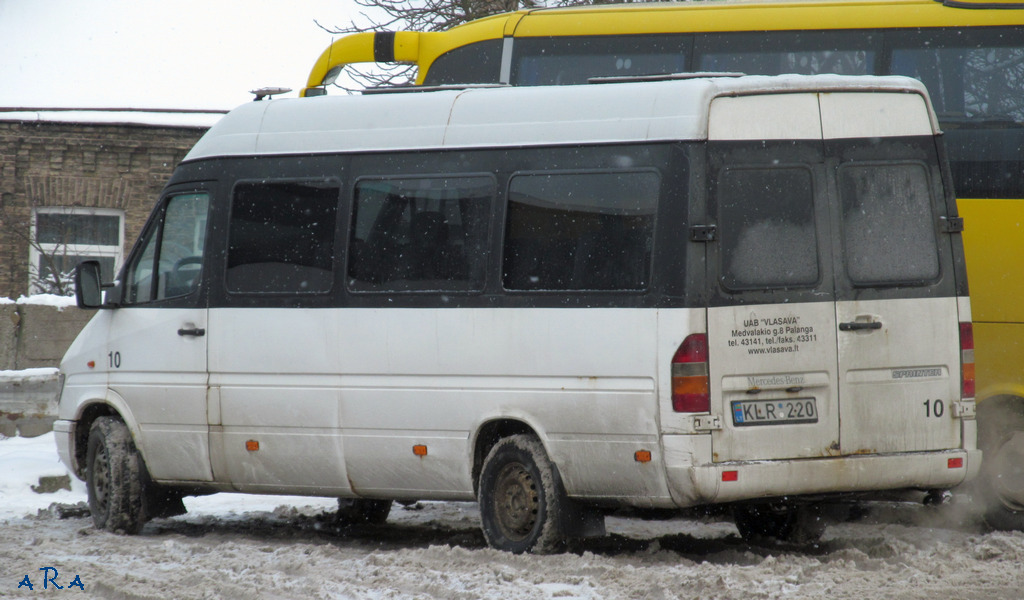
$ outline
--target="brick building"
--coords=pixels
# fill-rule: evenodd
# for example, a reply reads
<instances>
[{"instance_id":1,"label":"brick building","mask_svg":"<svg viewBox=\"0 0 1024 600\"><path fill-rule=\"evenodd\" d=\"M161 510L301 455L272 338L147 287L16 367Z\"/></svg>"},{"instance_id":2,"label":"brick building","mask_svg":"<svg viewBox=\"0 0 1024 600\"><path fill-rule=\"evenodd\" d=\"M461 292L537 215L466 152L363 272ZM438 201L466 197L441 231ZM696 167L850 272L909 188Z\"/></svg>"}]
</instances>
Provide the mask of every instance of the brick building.
<instances>
[{"instance_id":1,"label":"brick building","mask_svg":"<svg viewBox=\"0 0 1024 600\"><path fill-rule=\"evenodd\" d=\"M83 258L99 258L106 277L123 262L176 163L180 162L194 142L222 115L207 113L145 113L134 111L31 111L0 108L0 296L14 298L32 293L68 291L62 288L69 270Z\"/></svg>"}]
</instances>

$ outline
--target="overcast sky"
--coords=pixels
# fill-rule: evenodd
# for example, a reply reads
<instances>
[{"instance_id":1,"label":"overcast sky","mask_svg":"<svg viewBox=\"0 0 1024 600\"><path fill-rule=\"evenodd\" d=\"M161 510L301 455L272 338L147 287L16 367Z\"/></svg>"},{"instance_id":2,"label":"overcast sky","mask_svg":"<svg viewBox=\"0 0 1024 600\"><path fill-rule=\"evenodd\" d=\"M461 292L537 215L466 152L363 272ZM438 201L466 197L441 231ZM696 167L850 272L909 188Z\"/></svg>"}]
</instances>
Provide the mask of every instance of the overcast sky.
<instances>
[{"instance_id":1,"label":"overcast sky","mask_svg":"<svg viewBox=\"0 0 1024 600\"><path fill-rule=\"evenodd\" d=\"M327 27L345 25L359 9L352 0L0 0L0 107L165 108L230 109L253 98L247 91L260 87L288 87L296 90L286 96L295 97L320 53L336 38L316 25L314 19Z\"/></svg>"}]
</instances>

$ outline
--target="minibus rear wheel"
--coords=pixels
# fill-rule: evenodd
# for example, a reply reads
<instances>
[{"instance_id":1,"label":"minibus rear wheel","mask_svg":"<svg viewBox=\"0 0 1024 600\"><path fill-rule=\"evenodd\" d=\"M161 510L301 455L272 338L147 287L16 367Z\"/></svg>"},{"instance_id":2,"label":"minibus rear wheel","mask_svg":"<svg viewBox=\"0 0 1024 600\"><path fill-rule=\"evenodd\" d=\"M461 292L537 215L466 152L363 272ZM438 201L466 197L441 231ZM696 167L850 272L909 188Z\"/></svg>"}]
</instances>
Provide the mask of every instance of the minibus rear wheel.
<instances>
[{"instance_id":1,"label":"minibus rear wheel","mask_svg":"<svg viewBox=\"0 0 1024 600\"><path fill-rule=\"evenodd\" d=\"M565 538L560 525L562 512L566 504L566 497L554 468L538 438L527 433L505 437L494 445L484 460L479 480L479 500L483 533L489 545L494 548L514 553L529 552L539 554L553 553L564 549Z\"/></svg>"},{"instance_id":2,"label":"minibus rear wheel","mask_svg":"<svg viewBox=\"0 0 1024 600\"><path fill-rule=\"evenodd\" d=\"M86 480L89 506L96 528L118 533L135 534L141 530L146 521L143 505L145 466L126 425L114 417L104 416L96 419L90 429L87 448L87 464Z\"/></svg>"},{"instance_id":3,"label":"minibus rear wheel","mask_svg":"<svg viewBox=\"0 0 1024 600\"><path fill-rule=\"evenodd\" d=\"M985 401L991 406L982 406L978 413L979 445L983 452L981 471L977 484L985 503L984 519L993 529L1006 530L1024 530L1024 403L1017 399L1008 399L1002 402L994 399Z\"/></svg>"},{"instance_id":4,"label":"minibus rear wheel","mask_svg":"<svg viewBox=\"0 0 1024 600\"><path fill-rule=\"evenodd\" d=\"M820 539L827 525L820 511L814 507L805 505L778 505L766 503L735 506L733 511L734 522L742 538L747 541L776 540L797 544L815 543Z\"/></svg>"}]
</instances>

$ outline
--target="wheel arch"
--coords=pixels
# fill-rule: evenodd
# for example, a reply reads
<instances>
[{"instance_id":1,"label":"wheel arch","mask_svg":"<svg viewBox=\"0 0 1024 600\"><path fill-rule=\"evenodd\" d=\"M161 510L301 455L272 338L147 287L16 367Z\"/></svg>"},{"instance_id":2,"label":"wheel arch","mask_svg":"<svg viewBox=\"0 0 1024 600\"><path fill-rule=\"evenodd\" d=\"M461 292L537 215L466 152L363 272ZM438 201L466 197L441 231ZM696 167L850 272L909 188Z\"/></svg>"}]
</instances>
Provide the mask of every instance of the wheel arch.
<instances>
[{"instance_id":1,"label":"wheel arch","mask_svg":"<svg viewBox=\"0 0 1024 600\"><path fill-rule=\"evenodd\" d=\"M93 423L99 418L105 416L115 417L127 426L134 441L138 439L138 425L130 417L130 413L123 398L109 390L107 396L82 403L79 408L74 431L73 448L74 468L76 476L84 479L89 434ZM141 449L136 441L136 446L139 450L141 456Z\"/></svg>"},{"instance_id":2,"label":"wheel arch","mask_svg":"<svg viewBox=\"0 0 1024 600\"><path fill-rule=\"evenodd\" d=\"M522 434L530 434L536 436L548 452L547 447L537 429L522 419L505 417L506 418L496 418L483 422L477 429L473 444L471 475L474 495L479 495L479 480L484 460L490 451L500 440L510 436Z\"/></svg>"}]
</instances>

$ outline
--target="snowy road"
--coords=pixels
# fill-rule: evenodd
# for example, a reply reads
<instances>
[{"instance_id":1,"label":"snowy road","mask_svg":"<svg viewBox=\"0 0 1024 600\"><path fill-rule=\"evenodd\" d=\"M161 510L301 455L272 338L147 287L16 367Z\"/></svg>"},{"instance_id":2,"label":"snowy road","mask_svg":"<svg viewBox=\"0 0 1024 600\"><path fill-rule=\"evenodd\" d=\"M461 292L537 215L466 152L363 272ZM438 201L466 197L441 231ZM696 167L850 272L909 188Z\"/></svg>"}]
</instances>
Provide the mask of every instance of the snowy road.
<instances>
[{"instance_id":1,"label":"snowy road","mask_svg":"<svg viewBox=\"0 0 1024 600\"><path fill-rule=\"evenodd\" d=\"M513 556L485 548L473 503L423 503L413 510L397 507L387 525L344 531L336 530L321 506L235 514L202 512L150 523L139 537L123 537L95 530L87 517L61 519L45 510L40 516L10 520L4 524L0 553L3 575L0 597L39 597L46 566L56 569L56 584L66 585L79 575L87 597L136 599L163 598L435 598L442 599L499 598L783 598L1020 599L1024 590L1024 535L989 532L956 523L955 508L927 509L915 505L875 504L861 521L830 526L821 544L801 547L761 546L742 543L731 524L680 519L661 521L609 518L609 537L587 543L574 552L556 556ZM27 574L37 589L17 588Z\"/></svg>"},{"instance_id":2,"label":"snowy road","mask_svg":"<svg viewBox=\"0 0 1024 600\"><path fill-rule=\"evenodd\" d=\"M957 495L952 504L933 508L907 502L872 503L862 518L829 526L820 544L803 546L754 545L741 541L731 523L710 518L651 521L610 516L608 537L585 542L571 552L554 556L515 556L487 549L479 529L477 510L473 503L422 503L407 508L396 505L387 524L342 530L333 525L330 500L221 495L187 500L189 515L150 522L140 536L124 537L96 530L86 515L60 517L55 510L31 511L32 516L16 515L24 497L0 486L0 547L0 598L72 597L134 599L422 598L453 599L611 599L615 598L802 599L1019 599L1024 597L1024 533L991 532L977 522L967 496ZM78 484L72 491L53 496L68 505L82 498ZM69 586L78 577L83 589ZM21 585L27 575L34 588ZM6 485L12 474L0 475Z\"/></svg>"}]
</instances>

